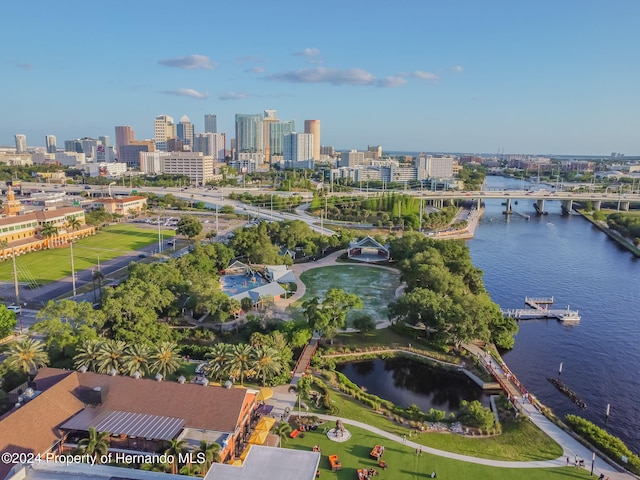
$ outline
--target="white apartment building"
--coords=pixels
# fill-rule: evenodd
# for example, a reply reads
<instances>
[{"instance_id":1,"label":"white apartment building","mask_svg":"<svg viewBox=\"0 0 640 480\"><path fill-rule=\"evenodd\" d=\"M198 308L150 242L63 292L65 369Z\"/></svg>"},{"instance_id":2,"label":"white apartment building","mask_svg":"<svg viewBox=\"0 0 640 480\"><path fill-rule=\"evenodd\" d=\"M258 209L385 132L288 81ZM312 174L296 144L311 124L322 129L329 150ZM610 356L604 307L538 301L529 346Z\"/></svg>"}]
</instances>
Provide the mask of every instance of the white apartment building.
<instances>
[{"instance_id":1,"label":"white apartment building","mask_svg":"<svg viewBox=\"0 0 640 480\"><path fill-rule=\"evenodd\" d=\"M87 163L84 165L84 169L90 177L97 177L101 176L108 177L120 177L126 173L128 169L126 163L122 162L102 162L100 163Z\"/></svg>"},{"instance_id":2,"label":"white apartment building","mask_svg":"<svg viewBox=\"0 0 640 480\"><path fill-rule=\"evenodd\" d=\"M198 134L195 134L193 140L193 146L192 150L195 152L200 152L207 156L212 156L215 160L224 161L226 154L226 135L223 133L202 133Z\"/></svg>"},{"instance_id":3,"label":"white apartment building","mask_svg":"<svg viewBox=\"0 0 640 480\"><path fill-rule=\"evenodd\" d=\"M163 163L162 163L164 158L168 157L171 154L167 152L139 152L140 160L139 169L143 174L156 175L162 173Z\"/></svg>"},{"instance_id":4,"label":"white apartment building","mask_svg":"<svg viewBox=\"0 0 640 480\"><path fill-rule=\"evenodd\" d=\"M193 184L199 185L203 185L214 178L214 159L210 156L205 156L200 152L170 152L167 156L162 158L162 173L174 175L183 175L188 176Z\"/></svg>"},{"instance_id":5,"label":"white apartment building","mask_svg":"<svg viewBox=\"0 0 640 480\"><path fill-rule=\"evenodd\" d=\"M353 167L359 165L365 165L365 157L364 152L359 152L356 150L352 150L348 152L342 152L341 157L339 164L340 167Z\"/></svg>"},{"instance_id":6,"label":"white apartment building","mask_svg":"<svg viewBox=\"0 0 640 480\"><path fill-rule=\"evenodd\" d=\"M283 143L285 168L304 168L313 169L314 141L313 134L307 133L290 133L284 135Z\"/></svg>"},{"instance_id":7,"label":"white apartment building","mask_svg":"<svg viewBox=\"0 0 640 480\"><path fill-rule=\"evenodd\" d=\"M66 152L59 152L61 151L55 153L55 162L61 165L66 166L73 166L86 163L86 157L84 153L72 152L64 151Z\"/></svg>"}]
</instances>

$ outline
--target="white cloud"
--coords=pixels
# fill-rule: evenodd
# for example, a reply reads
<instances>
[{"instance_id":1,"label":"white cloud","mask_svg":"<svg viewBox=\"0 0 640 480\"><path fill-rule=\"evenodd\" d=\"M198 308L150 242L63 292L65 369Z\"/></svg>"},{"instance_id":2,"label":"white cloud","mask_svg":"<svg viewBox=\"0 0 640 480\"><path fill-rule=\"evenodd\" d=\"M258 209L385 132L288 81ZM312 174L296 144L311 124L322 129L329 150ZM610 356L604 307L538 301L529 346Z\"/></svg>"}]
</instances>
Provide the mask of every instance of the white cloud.
<instances>
[{"instance_id":1,"label":"white cloud","mask_svg":"<svg viewBox=\"0 0 640 480\"><path fill-rule=\"evenodd\" d=\"M180 89L164 91L162 93L169 95L183 96L201 100L207 99L210 93L200 92L194 89L182 88L178 88Z\"/></svg>"},{"instance_id":2,"label":"white cloud","mask_svg":"<svg viewBox=\"0 0 640 480\"><path fill-rule=\"evenodd\" d=\"M245 93L237 92L226 92L228 93L223 93L218 95L218 99L221 100L242 100L250 97L251 95Z\"/></svg>"},{"instance_id":3,"label":"white cloud","mask_svg":"<svg viewBox=\"0 0 640 480\"><path fill-rule=\"evenodd\" d=\"M377 81L377 85L380 87L399 87L405 85L408 81L402 76L388 76L384 78Z\"/></svg>"},{"instance_id":4,"label":"white cloud","mask_svg":"<svg viewBox=\"0 0 640 480\"><path fill-rule=\"evenodd\" d=\"M207 56L201 55L194 54L186 56L167 59L158 61L158 63L164 66L191 70L194 69L206 69L210 70L217 67L217 63L213 62Z\"/></svg>"},{"instance_id":5,"label":"white cloud","mask_svg":"<svg viewBox=\"0 0 640 480\"><path fill-rule=\"evenodd\" d=\"M460 73L464 71L464 68L462 66L458 65L453 67L452 66L452 70L457 73Z\"/></svg>"},{"instance_id":6,"label":"white cloud","mask_svg":"<svg viewBox=\"0 0 640 480\"><path fill-rule=\"evenodd\" d=\"M320 51L318 48L312 47L314 48L306 48L302 51L294 52L293 55L296 56L312 57L316 57L320 55Z\"/></svg>"},{"instance_id":7,"label":"white cloud","mask_svg":"<svg viewBox=\"0 0 640 480\"><path fill-rule=\"evenodd\" d=\"M266 79L294 83L328 83L334 85L375 85L377 81L376 77L372 74L362 69L357 68L347 69L340 69L321 67L314 68L269 75Z\"/></svg>"},{"instance_id":8,"label":"white cloud","mask_svg":"<svg viewBox=\"0 0 640 480\"><path fill-rule=\"evenodd\" d=\"M260 66L256 66L244 70L244 72L248 73L252 73L259 74L264 73L265 69L264 67Z\"/></svg>"},{"instance_id":9,"label":"white cloud","mask_svg":"<svg viewBox=\"0 0 640 480\"><path fill-rule=\"evenodd\" d=\"M412 77L417 78L423 80L434 82L437 82L439 79L438 75L435 74L430 72L425 72L417 70L412 73L411 74Z\"/></svg>"}]
</instances>

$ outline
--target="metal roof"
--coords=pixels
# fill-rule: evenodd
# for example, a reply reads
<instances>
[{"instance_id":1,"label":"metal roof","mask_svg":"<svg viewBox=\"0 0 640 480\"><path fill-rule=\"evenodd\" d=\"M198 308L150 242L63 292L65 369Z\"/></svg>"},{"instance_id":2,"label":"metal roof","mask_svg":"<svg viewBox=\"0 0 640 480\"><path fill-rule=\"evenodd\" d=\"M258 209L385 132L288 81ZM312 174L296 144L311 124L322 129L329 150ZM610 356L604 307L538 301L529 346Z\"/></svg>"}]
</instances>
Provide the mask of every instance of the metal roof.
<instances>
[{"instance_id":1,"label":"metal roof","mask_svg":"<svg viewBox=\"0 0 640 480\"><path fill-rule=\"evenodd\" d=\"M157 440L169 440L175 438L182 429L185 423L184 419L156 415L87 408L60 426L62 429L88 431L90 426L101 432L108 432L113 435L126 435L130 437L139 437Z\"/></svg>"}]
</instances>

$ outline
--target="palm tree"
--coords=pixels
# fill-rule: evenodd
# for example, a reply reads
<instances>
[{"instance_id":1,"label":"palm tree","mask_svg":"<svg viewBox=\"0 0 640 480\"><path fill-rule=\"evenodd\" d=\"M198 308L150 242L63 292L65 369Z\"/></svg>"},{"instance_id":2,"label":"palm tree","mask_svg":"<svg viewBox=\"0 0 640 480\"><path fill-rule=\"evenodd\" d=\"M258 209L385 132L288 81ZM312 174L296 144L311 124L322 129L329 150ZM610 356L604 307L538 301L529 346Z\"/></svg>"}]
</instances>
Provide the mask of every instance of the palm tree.
<instances>
[{"instance_id":1,"label":"palm tree","mask_svg":"<svg viewBox=\"0 0 640 480\"><path fill-rule=\"evenodd\" d=\"M255 369L256 375L262 379L262 385L265 386L268 380L278 375L282 370L283 366L277 350L267 346L263 347L259 347L254 350Z\"/></svg>"},{"instance_id":2,"label":"palm tree","mask_svg":"<svg viewBox=\"0 0 640 480\"><path fill-rule=\"evenodd\" d=\"M207 372L210 379L219 381L228 373L231 356L231 345L224 343L217 343L211 347L210 352L206 354L206 357L210 359L207 364Z\"/></svg>"},{"instance_id":3,"label":"palm tree","mask_svg":"<svg viewBox=\"0 0 640 480\"><path fill-rule=\"evenodd\" d=\"M99 270L95 270L93 273L92 278L93 288L94 298L94 302L95 304L97 300L95 290L95 286L96 280L98 283L98 290L100 297L101 295L102 280L104 279L104 274Z\"/></svg>"},{"instance_id":4,"label":"palm tree","mask_svg":"<svg viewBox=\"0 0 640 480\"><path fill-rule=\"evenodd\" d=\"M287 441L292 430L291 426L288 422L282 421L276 425L272 428L272 432L280 437L281 441L281 446L283 441Z\"/></svg>"},{"instance_id":5,"label":"palm tree","mask_svg":"<svg viewBox=\"0 0 640 480\"><path fill-rule=\"evenodd\" d=\"M123 372L129 375L133 375L135 372L139 372L142 376L149 372L149 356L150 352L149 347L145 344L133 344L126 347L122 360L122 366Z\"/></svg>"},{"instance_id":6,"label":"palm tree","mask_svg":"<svg viewBox=\"0 0 640 480\"><path fill-rule=\"evenodd\" d=\"M169 440L169 447L164 451L167 456L171 455L174 460L172 463L172 473L177 475L178 469L178 460L182 454L184 454L186 450L186 441L182 440Z\"/></svg>"},{"instance_id":7,"label":"palm tree","mask_svg":"<svg viewBox=\"0 0 640 480\"><path fill-rule=\"evenodd\" d=\"M80 221L79 221L77 217L68 217L67 219L66 226L67 230L70 229L74 231L79 230L82 225Z\"/></svg>"},{"instance_id":8,"label":"palm tree","mask_svg":"<svg viewBox=\"0 0 640 480\"><path fill-rule=\"evenodd\" d=\"M50 248L50 239L57 236L58 234L58 229L56 226L51 223L48 223L44 225L40 231L40 233L46 240L47 238L47 248Z\"/></svg>"},{"instance_id":9,"label":"palm tree","mask_svg":"<svg viewBox=\"0 0 640 480\"><path fill-rule=\"evenodd\" d=\"M103 373L110 373L115 370L116 373L120 373L122 369L123 359L127 345L124 341L114 340L110 339L100 344L100 347L98 353L98 372Z\"/></svg>"},{"instance_id":10,"label":"palm tree","mask_svg":"<svg viewBox=\"0 0 640 480\"><path fill-rule=\"evenodd\" d=\"M178 345L172 342L162 342L157 348L151 357L152 361L149 369L153 372L162 374L164 379L166 379L168 374L175 372L181 365L181 360L179 354L179 349Z\"/></svg>"},{"instance_id":11,"label":"palm tree","mask_svg":"<svg viewBox=\"0 0 640 480\"><path fill-rule=\"evenodd\" d=\"M77 368L83 367L90 371L94 372L98 370L99 359L100 357L101 341L98 339L94 339L90 340L85 340L80 348L78 348L78 353L74 356L75 366Z\"/></svg>"},{"instance_id":12,"label":"palm tree","mask_svg":"<svg viewBox=\"0 0 640 480\"><path fill-rule=\"evenodd\" d=\"M243 385L245 375L253 370L255 362L254 360L253 349L250 344L235 344L232 348L229 366L229 373L233 376L239 376L241 385Z\"/></svg>"},{"instance_id":13,"label":"palm tree","mask_svg":"<svg viewBox=\"0 0 640 480\"><path fill-rule=\"evenodd\" d=\"M198 447L195 451L196 457L201 465L201 474L204 476L211 466L212 463L217 463L221 462L220 452L222 447L216 443L209 443L202 439Z\"/></svg>"},{"instance_id":14,"label":"palm tree","mask_svg":"<svg viewBox=\"0 0 640 480\"><path fill-rule=\"evenodd\" d=\"M93 426L88 429L89 436L80 440L78 443L78 451L85 455L89 455L94 458L97 463L100 463L100 458L108 453L109 443L108 441L110 436L109 432L98 432Z\"/></svg>"},{"instance_id":15,"label":"palm tree","mask_svg":"<svg viewBox=\"0 0 640 480\"><path fill-rule=\"evenodd\" d=\"M27 338L11 344L8 350L6 363L11 368L15 368L23 371L24 373L29 374L34 370L46 366L50 360L45 350L45 344L38 340Z\"/></svg>"}]
</instances>

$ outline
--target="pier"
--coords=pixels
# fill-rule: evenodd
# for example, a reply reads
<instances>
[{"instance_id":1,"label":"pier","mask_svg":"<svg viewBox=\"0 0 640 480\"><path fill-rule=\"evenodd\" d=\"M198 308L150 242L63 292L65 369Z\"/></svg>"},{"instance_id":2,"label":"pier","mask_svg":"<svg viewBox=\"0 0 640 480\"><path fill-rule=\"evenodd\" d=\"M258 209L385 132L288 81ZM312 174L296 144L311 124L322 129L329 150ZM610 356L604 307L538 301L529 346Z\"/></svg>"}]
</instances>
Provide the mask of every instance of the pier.
<instances>
[{"instance_id":1,"label":"pier","mask_svg":"<svg viewBox=\"0 0 640 480\"><path fill-rule=\"evenodd\" d=\"M531 308L519 309L501 309L503 316L513 318L517 320L554 318L564 323L578 323L581 319L578 310L570 310L569 306L565 309L552 309L547 306L554 304L554 298L535 298L525 297L525 305Z\"/></svg>"}]
</instances>

